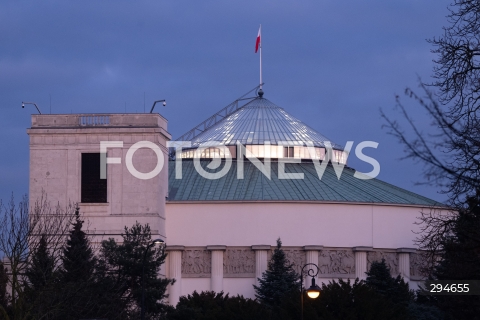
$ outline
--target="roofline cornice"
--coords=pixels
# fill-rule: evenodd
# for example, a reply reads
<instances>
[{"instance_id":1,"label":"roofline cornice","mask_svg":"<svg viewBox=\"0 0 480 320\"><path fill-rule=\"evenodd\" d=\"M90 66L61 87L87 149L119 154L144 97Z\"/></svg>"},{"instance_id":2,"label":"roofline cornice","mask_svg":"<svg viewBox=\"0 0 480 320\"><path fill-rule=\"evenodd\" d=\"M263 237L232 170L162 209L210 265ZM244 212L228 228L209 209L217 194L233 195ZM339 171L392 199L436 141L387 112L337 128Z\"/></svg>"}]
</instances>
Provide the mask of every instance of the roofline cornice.
<instances>
[{"instance_id":1,"label":"roofline cornice","mask_svg":"<svg viewBox=\"0 0 480 320\"><path fill-rule=\"evenodd\" d=\"M363 205L397 207L409 207L423 209L452 210L453 212L453 208L450 208L441 204L432 206L415 204L382 203L370 202L353 202L331 201L287 200L206 200L184 201L186 200L178 201L173 201L167 200L166 203L169 204L192 204L196 205L201 204L240 204L244 203L253 204L260 204L271 203L275 204L279 203L310 204L326 204L349 205Z\"/></svg>"}]
</instances>

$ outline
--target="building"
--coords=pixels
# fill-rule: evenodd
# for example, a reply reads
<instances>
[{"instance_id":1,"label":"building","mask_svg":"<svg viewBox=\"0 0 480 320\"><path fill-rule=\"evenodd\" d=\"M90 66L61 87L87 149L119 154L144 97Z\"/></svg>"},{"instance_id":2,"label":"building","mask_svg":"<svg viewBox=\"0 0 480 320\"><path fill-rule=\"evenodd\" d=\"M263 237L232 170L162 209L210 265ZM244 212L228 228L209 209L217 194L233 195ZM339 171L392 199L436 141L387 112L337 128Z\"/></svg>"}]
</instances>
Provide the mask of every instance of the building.
<instances>
[{"instance_id":1,"label":"building","mask_svg":"<svg viewBox=\"0 0 480 320\"><path fill-rule=\"evenodd\" d=\"M222 291L254 298L253 285L265 270L276 239L281 238L288 257L299 271L306 262L319 265L318 282L338 278L364 278L370 262L384 258L394 274L400 274L415 288L420 278L418 257L414 244L416 226L415 222L421 210L428 210L437 205L434 201L376 179L361 179L352 168L347 167L348 152L268 100L259 92L258 96L234 102L170 145L166 119L157 114L33 115L30 130L30 197L33 202L44 190L50 199L63 203L79 201L81 210L88 219L96 235L119 237L124 226L131 226L137 221L150 224L154 234L166 240L169 254L165 270L166 275L177 280L169 289L170 303L175 305L181 295L204 290ZM169 154L168 146L177 146L185 141L183 148ZM333 160L326 166L325 157ZM102 159L101 151L107 154Z\"/></svg>"}]
</instances>

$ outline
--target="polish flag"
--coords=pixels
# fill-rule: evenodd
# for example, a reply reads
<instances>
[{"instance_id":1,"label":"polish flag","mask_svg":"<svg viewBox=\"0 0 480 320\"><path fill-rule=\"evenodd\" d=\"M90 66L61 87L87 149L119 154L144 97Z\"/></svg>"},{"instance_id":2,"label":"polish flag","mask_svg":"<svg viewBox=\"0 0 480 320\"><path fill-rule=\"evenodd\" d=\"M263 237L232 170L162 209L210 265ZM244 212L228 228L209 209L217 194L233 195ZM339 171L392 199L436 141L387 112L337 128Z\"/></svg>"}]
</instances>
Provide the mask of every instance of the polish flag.
<instances>
[{"instance_id":1,"label":"polish flag","mask_svg":"<svg viewBox=\"0 0 480 320\"><path fill-rule=\"evenodd\" d=\"M257 53L260 45L261 43L261 28L260 26L256 40L255 53Z\"/></svg>"}]
</instances>

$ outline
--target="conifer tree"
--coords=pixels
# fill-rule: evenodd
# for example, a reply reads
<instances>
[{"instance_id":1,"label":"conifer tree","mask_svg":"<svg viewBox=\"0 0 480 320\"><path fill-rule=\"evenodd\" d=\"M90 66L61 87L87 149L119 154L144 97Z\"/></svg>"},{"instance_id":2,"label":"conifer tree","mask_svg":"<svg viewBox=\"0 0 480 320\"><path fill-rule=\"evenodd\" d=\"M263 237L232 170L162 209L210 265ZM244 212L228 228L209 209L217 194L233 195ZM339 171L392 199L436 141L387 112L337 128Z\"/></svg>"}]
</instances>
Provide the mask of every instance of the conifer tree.
<instances>
[{"instance_id":1,"label":"conifer tree","mask_svg":"<svg viewBox=\"0 0 480 320\"><path fill-rule=\"evenodd\" d=\"M441 243L443 250L442 258L435 267L432 275L434 279L443 280L480 280L480 194L467 199L467 203L468 207L459 211L458 215L453 222L453 226L450 233L443 236ZM476 296L470 296L466 295L458 296L435 296L434 304L448 316L455 318L473 319L480 318L479 314L480 310L480 299Z\"/></svg>"},{"instance_id":2,"label":"conifer tree","mask_svg":"<svg viewBox=\"0 0 480 320\"><path fill-rule=\"evenodd\" d=\"M345 281L341 279L329 281L329 284L324 283L322 284L320 297L316 299L305 299L304 303L305 319L375 319L406 320L405 316L396 312L394 304L367 285L364 281L357 278L353 283L349 280Z\"/></svg>"},{"instance_id":3,"label":"conifer tree","mask_svg":"<svg viewBox=\"0 0 480 320\"><path fill-rule=\"evenodd\" d=\"M25 272L25 275L27 279L26 287L32 290L40 290L46 286L54 277L54 271L55 263L53 258L48 251L47 244L44 236L42 236L40 240L39 245L37 249L33 254L31 261L28 267Z\"/></svg>"},{"instance_id":4,"label":"conifer tree","mask_svg":"<svg viewBox=\"0 0 480 320\"><path fill-rule=\"evenodd\" d=\"M223 292L204 291L200 293L196 291L186 296L182 296L175 309L170 310L167 316L167 320L189 320L193 319L198 320L222 319L235 320L241 320L245 319L252 320L260 320L269 319L269 313L256 301L239 295L231 297Z\"/></svg>"},{"instance_id":5,"label":"conifer tree","mask_svg":"<svg viewBox=\"0 0 480 320\"><path fill-rule=\"evenodd\" d=\"M68 282L80 282L87 281L93 277L96 261L91 246L90 242L85 232L82 230L83 226L83 222L80 217L79 209L77 206L75 213L75 221L69 235L66 246L63 251L63 255L62 260L63 264L62 275L63 281Z\"/></svg>"},{"instance_id":6,"label":"conifer tree","mask_svg":"<svg viewBox=\"0 0 480 320\"><path fill-rule=\"evenodd\" d=\"M262 274L262 278L259 278L259 286L254 286L256 298L263 304L270 307L278 306L281 302L284 296L291 294L294 291L300 291L300 277L293 268L293 264L289 262L284 252L281 248L282 244L280 237L277 241L277 246L271 259L268 264L268 269Z\"/></svg>"},{"instance_id":7,"label":"conifer tree","mask_svg":"<svg viewBox=\"0 0 480 320\"><path fill-rule=\"evenodd\" d=\"M7 271L2 261L0 261L0 315L3 315L4 318L7 313L10 305L9 296L7 292L7 288L8 278Z\"/></svg>"},{"instance_id":8,"label":"conifer tree","mask_svg":"<svg viewBox=\"0 0 480 320\"><path fill-rule=\"evenodd\" d=\"M409 303L413 301L414 297L413 291L409 290L408 282L407 284L399 274L396 278L391 276L390 269L386 264L384 258L380 262L376 261L371 263L370 269L367 273L366 284L386 299L392 302L395 305L397 314L407 314L407 310Z\"/></svg>"},{"instance_id":9,"label":"conifer tree","mask_svg":"<svg viewBox=\"0 0 480 320\"><path fill-rule=\"evenodd\" d=\"M101 267L107 270L117 270L111 276L112 280L121 286L119 294L124 304L124 308L129 314L130 318L139 318L142 293L142 266L145 250L152 240L151 234L151 230L148 224L144 225L137 223L130 228L125 227L123 238L123 243L117 244L115 240L111 238L102 242L102 246L99 260ZM146 255L144 274L145 276L145 308L147 318L156 318L165 314L169 307L162 302L168 296L166 293L167 286L174 283L174 280L165 278L160 276L160 268L165 261L166 255L163 249L159 247L151 247Z\"/></svg>"},{"instance_id":10,"label":"conifer tree","mask_svg":"<svg viewBox=\"0 0 480 320\"><path fill-rule=\"evenodd\" d=\"M59 302L55 287L58 273L55 269L55 262L53 257L49 252L45 236L42 236L29 264L25 272L24 293L25 305L27 306L29 314L35 318L44 318L46 315L54 312L55 306Z\"/></svg>"},{"instance_id":11,"label":"conifer tree","mask_svg":"<svg viewBox=\"0 0 480 320\"><path fill-rule=\"evenodd\" d=\"M84 221L80 218L79 208L76 208L75 215L75 219L64 249L62 259L62 267L60 273L60 280L57 287L61 294L61 307L57 314L57 318L62 319L72 319L105 318L112 317L112 313L115 319L120 319L117 308L111 306L118 306L118 300L114 298L116 291L114 287L110 286L108 281L104 281L105 277L103 273L97 272L97 260L93 253L89 238L82 228Z\"/></svg>"}]
</instances>

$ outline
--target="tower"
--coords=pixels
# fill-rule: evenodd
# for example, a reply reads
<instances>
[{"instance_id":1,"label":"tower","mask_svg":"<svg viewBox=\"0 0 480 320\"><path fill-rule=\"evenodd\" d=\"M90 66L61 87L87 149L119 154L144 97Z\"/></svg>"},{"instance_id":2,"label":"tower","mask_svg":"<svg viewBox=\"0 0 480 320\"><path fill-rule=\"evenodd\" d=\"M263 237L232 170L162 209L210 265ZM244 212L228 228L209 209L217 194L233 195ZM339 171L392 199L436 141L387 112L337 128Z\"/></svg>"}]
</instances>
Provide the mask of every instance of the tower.
<instances>
[{"instance_id":1,"label":"tower","mask_svg":"<svg viewBox=\"0 0 480 320\"><path fill-rule=\"evenodd\" d=\"M29 193L31 205L41 197L43 192L52 202L52 206L58 204L63 207L70 203L78 203L81 212L88 222L88 229L91 234L118 237L123 231L125 226L132 226L137 221L143 224L149 223L153 235L165 238L165 199L168 190L167 171L167 142L171 137L167 130L167 120L158 114L58 114L56 115L32 115L32 125L27 131L30 137L30 170Z\"/></svg>"}]
</instances>

